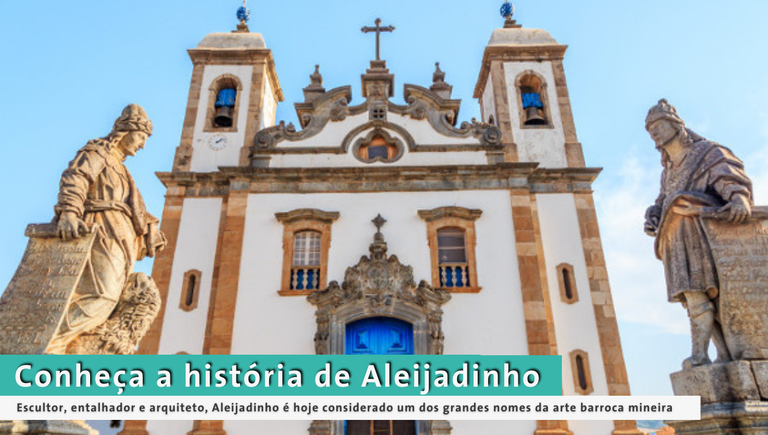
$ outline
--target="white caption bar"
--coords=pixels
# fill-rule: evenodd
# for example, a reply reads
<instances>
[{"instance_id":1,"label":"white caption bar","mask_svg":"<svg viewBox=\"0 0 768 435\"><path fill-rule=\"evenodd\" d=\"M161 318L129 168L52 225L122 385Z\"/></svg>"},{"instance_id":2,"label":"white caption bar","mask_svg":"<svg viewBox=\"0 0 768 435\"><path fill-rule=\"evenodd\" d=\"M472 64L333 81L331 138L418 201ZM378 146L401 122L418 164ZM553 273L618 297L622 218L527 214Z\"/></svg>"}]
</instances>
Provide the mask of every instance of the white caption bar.
<instances>
[{"instance_id":1,"label":"white caption bar","mask_svg":"<svg viewBox=\"0 0 768 435\"><path fill-rule=\"evenodd\" d=\"M428 420L436 419L471 420L700 420L700 400L698 396L587 396L506 396L397 397L391 396L362 397L358 396L308 396L304 397L254 396L196 397L182 396L137 396L133 397L55 396L14 397L0 396L0 413L5 419L34 420L187 420L201 419L222 420L339 420L371 419Z\"/></svg>"}]
</instances>

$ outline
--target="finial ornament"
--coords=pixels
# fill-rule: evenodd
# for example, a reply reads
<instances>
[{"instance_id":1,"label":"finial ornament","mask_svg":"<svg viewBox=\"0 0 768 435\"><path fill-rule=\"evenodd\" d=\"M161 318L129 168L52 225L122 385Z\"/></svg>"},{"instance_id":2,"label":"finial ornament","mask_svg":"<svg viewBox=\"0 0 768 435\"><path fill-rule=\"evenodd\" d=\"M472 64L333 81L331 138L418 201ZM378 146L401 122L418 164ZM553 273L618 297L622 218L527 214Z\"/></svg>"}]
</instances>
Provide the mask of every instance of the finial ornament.
<instances>
[{"instance_id":1,"label":"finial ornament","mask_svg":"<svg viewBox=\"0 0 768 435\"><path fill-rule=\"evenodd\" d=\"M320 72L319 71L320 66L319 65L315 65L315 69L313 73L310 75L311 83L313 85L316 87L321 87L323 83L323 78Z\"/></svg>"},{"instance_id":2,"label":"finial ornament","mask_svg":"<svg viewBox=\"0 0 768 435\"><path fill-rule=\"evenodd\" d=\"M500 9L500 14L505 20L504 28L517 28L522 27L518 24L516 24L516 21L512 19L513 14L514 16L515 9L513 5L509 1L505 1L502 5Z\"/></svg>"},{"instance_id":3,"label":"finial ornament","mask_svg":"<svg viewBox=\"0 0 768 435\"><path fill-rule=\"evenodd\" d=\"M372 221L372 223L376 226L377 230L377 234L381 232L381 228L387 221L386 219L381 216L381 214L378 214Z\"/></svg>"},{"instance_id":4,"label":"finial ornament","mask_svg":"<svg viewBox=\"0 0 768 435\"><path fill-rule=\"evenodd\" d=\"M508 1L505 1L502 5L500 9L500 15L508 21L510 21L512 16L513 16L515 10L513 5Z\"/></svg>"},{"instance_id":5,"label":"finial ornament","mask_svg":"<svg viewBox=\"0 0 768 435\"><path fill-rule=\"evenodd\" d=\"M249 32L247 24L250 18L250 11L247 7L247 0L243 0L243 5L238 8L236 15L240 22L237 27L237 32Z\"/></svg>"},{"instance_id":6,"label":"finial ornament","mask_svg":"<svg viewBox=\"0 0 768 435\"><path fill-rule=\"evenodd\" d=\"M444 82L445 76L445 72L443 72L440 68L440 64L441 63L437 62L435 64L436 68L434 73L433 74L433 83L440 83Z\"/></svg>"}]
</instances>

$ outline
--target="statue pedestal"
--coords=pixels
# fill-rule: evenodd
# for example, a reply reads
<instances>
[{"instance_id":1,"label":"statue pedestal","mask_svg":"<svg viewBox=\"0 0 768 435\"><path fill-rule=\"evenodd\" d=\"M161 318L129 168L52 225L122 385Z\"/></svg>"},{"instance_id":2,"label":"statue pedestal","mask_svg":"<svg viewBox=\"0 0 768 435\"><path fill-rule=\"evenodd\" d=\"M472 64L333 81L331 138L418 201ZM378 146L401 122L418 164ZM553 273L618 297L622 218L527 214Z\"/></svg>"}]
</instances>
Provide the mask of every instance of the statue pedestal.
<instances>
[{"instance_id":1,"label":"statue pedestal","mask_svg":"<svg viewBox=\"0 0 768 435\"><path fill-rule=\"evenodd\" d=\"M53 435L98 435L98 431L94 430L83 421L49 421L27 420L0 420L0 434L20 434Z\"/></svg>"},{"instance_id":2,"label":"statue pedestal","mask_svg":"<svg viewBox=\"0 0 768 435\"><path fill-rule=\"evenodd\" d=\"M703 405L701 411L701 420L691 421L670 421L664 422L674 429L676 435L718 435L722 434L735 435L755 435L768 433L768 401L747 401L745 402Z\"/></svg>"},{"instance_id":3,"label":"statue pedestal","mask_svg":"<svg viewBox=\"0 0 768 435\"><path fill-rule=\"evenodd\" d=\"M671 421L665 422L675 429L675 434L706 435L719 435L764 434L768 433L768 361L737 361L721 364L713 364L680 371L670 375L675 395L701 396L701 421Z\"/></svg>"}]
</instances>

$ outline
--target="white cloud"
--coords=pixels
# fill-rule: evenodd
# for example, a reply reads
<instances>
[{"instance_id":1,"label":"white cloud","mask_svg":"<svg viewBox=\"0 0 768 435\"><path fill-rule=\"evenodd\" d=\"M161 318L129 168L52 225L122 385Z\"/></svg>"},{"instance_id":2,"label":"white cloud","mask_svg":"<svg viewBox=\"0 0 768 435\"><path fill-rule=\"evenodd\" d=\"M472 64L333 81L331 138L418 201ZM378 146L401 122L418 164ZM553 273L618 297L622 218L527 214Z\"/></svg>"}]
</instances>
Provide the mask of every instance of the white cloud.
<instances>
[{"instance_id":1,"label":"white cloud","mask_svg":"<svg viewBox=\"0 0 768 435\"><path fill-rule=\"evenodd\" d=\"M689 328L686 314L678 304L667 303L666 286L662 264L655 257L653 250L653 239L643 232L645 209L654 202L659 190L660 165L657 152L650 147L650 152L640 152L636 149L630 149L619 171L605 172L596 186L596 203L607 264L611 280L613 296L618 318L625 322L636 323L676 334L689 334Z\"/></svg>"}]
</instances>

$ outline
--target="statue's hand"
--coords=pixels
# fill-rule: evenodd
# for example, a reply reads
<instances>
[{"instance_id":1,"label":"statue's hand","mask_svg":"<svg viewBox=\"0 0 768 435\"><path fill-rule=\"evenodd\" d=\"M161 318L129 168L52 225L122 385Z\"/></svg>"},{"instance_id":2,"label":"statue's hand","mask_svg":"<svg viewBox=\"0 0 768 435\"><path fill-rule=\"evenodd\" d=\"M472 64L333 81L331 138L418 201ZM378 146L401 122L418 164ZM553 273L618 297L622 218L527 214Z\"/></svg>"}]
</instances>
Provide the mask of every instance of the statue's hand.
<instances>
[{"instance_id":1,"label":"statue's hand","mask_svg":"<svg viewBox=\"0 0 768 435\"><path fill-rule=\"evenodd\" d=\"M732 197L730 202L720 209L719 212L728 212L728 219L731 223L740 224L746 221L751 215L751 207L747 198L743 195L738 194Z\"/></svg>"},{"instance_id":2,"label":"statue's hand","mask_svg":"<svg viewBox=\"0 0 768 435\"><path fill-rule=\"evenodd\" d=\"M644 230L647 235L654 237L656 236L658 230L658 226L660 221L660 217L658 215L658 207L654 205L649 207L646 211L645 218Z\"/></svg>"},{"instance_id":3,"label":"statue's hand","mask_svg":"<svg viewBox=\"0 0 768 435\"><path fill-rule=\"evenodd\" d=\"M72 212L64 212L59 216L58 227L58 235L62 240L67 241L79 238L86 234L90 233L90 229L85 222L80 219Z\"/></svg>"}]
</instances>

